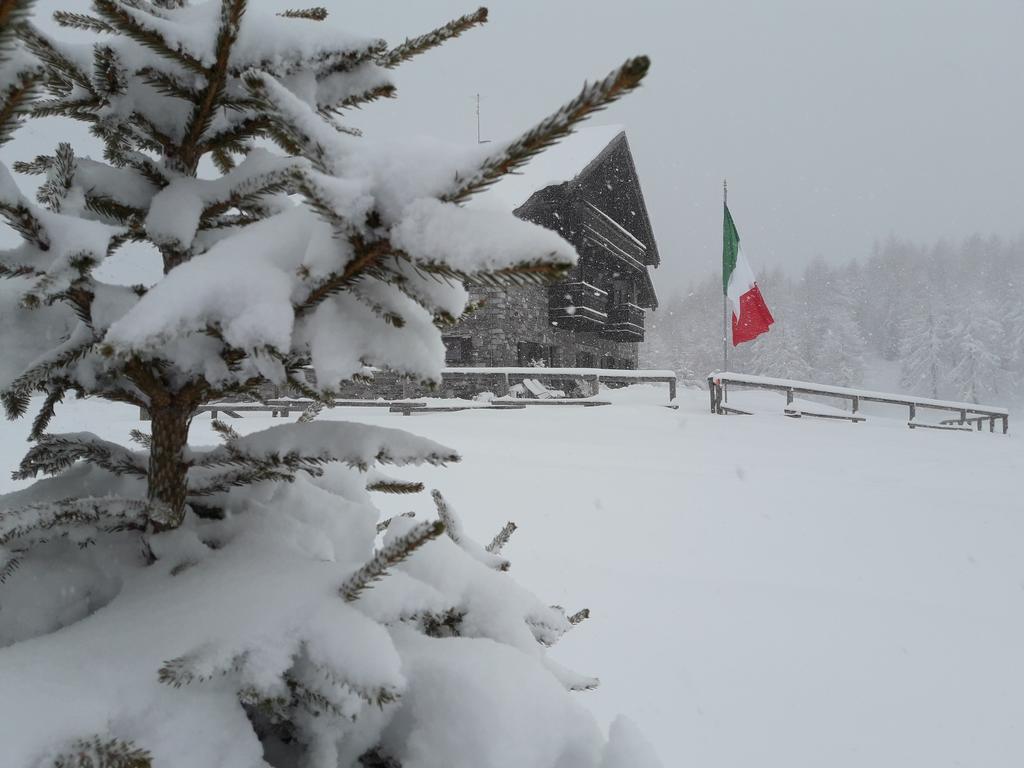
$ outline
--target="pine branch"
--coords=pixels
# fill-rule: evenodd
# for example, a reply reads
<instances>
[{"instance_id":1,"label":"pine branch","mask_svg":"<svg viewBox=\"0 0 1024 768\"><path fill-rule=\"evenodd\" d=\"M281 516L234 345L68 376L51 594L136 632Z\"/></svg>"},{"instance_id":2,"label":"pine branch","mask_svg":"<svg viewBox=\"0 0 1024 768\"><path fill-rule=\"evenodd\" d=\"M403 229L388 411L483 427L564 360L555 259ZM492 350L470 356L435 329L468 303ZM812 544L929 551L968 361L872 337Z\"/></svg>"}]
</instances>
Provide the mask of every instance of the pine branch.
<instances>
[{"instance_id":1,"label":"pine branch","mask_svg":"<svg viewBox=\"0 0 1024 768\"><path fill-rule=\"evenodd\" d=\"M336 104L330 105L326 104L318 105L322 115L332 111L338 111L346 109L360 109L364 104L371 103L380 99L387 99L394 98L397 92L396 86L390 84L385 84L367 90L361 93L351 95Z\"/></svg>"},{"instance_id":2,"label":"pine branch","mask_svg":"<svg viewBox=\"0 0 1024 768\"><path fill-rule=\"evenodd\" d=\"M122 95L127 92L128 82L128 73L121 63L120 58L114 49L108 46L102 46L96 45L94 49L94 65L93 86L96 92L106 98Z\"/></svg>"},{"instance_id":3,"label":"pine branch","mask_svg":"<svg viewBox=\"0 0 1024 768\"><path fill-rule=\"evenodd\" d=\"M31 161L15 161L11 166L16 173L29 175L45 175L52 166L54 161L54 157L47 155L38 155Z\"/></svg>"},{"instance_id":4,"label":"pine branch","mask_svg":"<svg viewBox=\"0 0 1024 768\"><path fill-rule=\"evenodd\" d=\"M455 637L460 636L460 626L465 617L465 611L455 608L450 608L442 613L426 612L420 613L417 617L425 634L434 638Z\"/></svg>"},{"instance_id":5,"label":"pine branch","mask_svg":"<svg viewBox=\"0 0 1024 768\"><path fill-rule=\"evenodd\" d=\"M322 7L312 7L314 8L303 9L287 10L276 15L286 18L297 18L318 21L324 21L328 16L328 12L326 8Z\"/></svg>"},{"instance_id":6,"label":"pine branch","mask_svg":"<svg viewBox=\"0 0 1024 768\"><path fill-rule=\"evenodd\" d=\"M79 86L92 96L96 95L93 89L91 79L88 74L56 48L53 43L35 27L27 23L18 27L18 35L29 50L46 65L50 72Z\"/></svg>"},{"instance_id":7,"label":"pine branch","mask_svg":"<svg viewBox=\"0 0 1024 768\"><path fill-rule=\"evenodd\" d=\"M198 102L201 97L198 91L175 74L159 70L153 67L144 67L136 72L137 76L145 83L162 95L177 98L192 103Z\"/></svg>"},{"instance_id":8,"label":"pine branch","mask_svg":"<svg viewBox=\"0 0 1024 768\"><path fill-rule=\"evenodd\" d=\"M30 440L38 440L43 434L55 415L55 411L56 405L62 402L66 391L65 386L58 386L49 392L43 403L32 424L31 431L29 437Z\"/></svg>"},{"instance_id":9,"label":"pine branch","mask_svg":"<svg viewBox=\"0 0 1024 768\"><path fill-rule=\"evenodd\" d=\"M503 527L495 536L489 544L485 547L486 551L495 554L500 554L502 550L518 527L515 522L509 521Z\"/></svg>"},{"instance_id":10,"label":"pine branch","mask_svg":"<svg viewBox=\"0 0 1024 768\"><path fill-rule=\"evenodd\" d=\"M391 567L403 561L423 545L444 533L444 524L439 521L428 521L417 525L405 534L378 551L371 560L346 579L340 588L339 593L347 603L357 600L365 589L371 588L372 583L382 578Z\"/></svg>"},{"instance_id":11,"label":"pine branch","mask_svg":"<svg viewBox=\"0 0 1024 768\"><path fill-rule=\"evenodd\" d=\"M108 223L129 226L131 232L127 233L128 239L140 239L145 237L144 225L145 213L143 209L127 205L108 197L89 194L85 194L85 207L99 216Z\"/></svg>"},{"instance_id":12,"label":"pine branch","mask_svg":"<svg viewBox=\"0 0 1024 768\"><path fill-rule=\"evenodd\" d=\"M366 486L366 491L394 494L413 494L422 492L426 486L421 482L406 482L388 478L376 480Z\"/></svg>"},{"instance_id":13,"label":"pine branch","mask_svg":"<svg viewBox=\"0 0 1024 768\"><path fill-rule=\"evenodd\" d=\"M235 487L242 487L264 482L294 482L296 475L296 470L287 467L283 468L261 464L255 467L228 471L215 474L199 484L191 485L188 490L188 497L203 497L226 492Z\"/></svg>"},{"instance_id":14,"label":"pine branch","mask_svg":"<svg viewBox=\"0 0 1024 768\"><path fill-rule=\"evenodd\" d=\"M9 225L24 239L33 244L42 251L48 251L50 246L49 238L42 223L25 203L21 202L14 204L0 199L0 216L6 219Z\"/></svg>"},{"instance_id":15,"label":"pine branch","mask_svg":"<svg viewBox=\"0 0 1024 768\"><path fill-rule=\"evenodd\" d=\"M25 116L31 113L31 106L33 101L38 95L38 73L33 70L28 70L18 74L16 78L0 96L0 147L8 142Z\"/></svg>"},{"instance_id":16,"label":"pine branch","mask_svg":"<svg viewBox=\"0 0 1024 768\"><path fill-rule=\"evenodd\" d=\"M382 751L380 747L376 747L367 751L360 756L358 761L361 768L402 768L402 764Z\"/></svg>"},{"instance_id":17,"label":"pine branch","mask_svg":"<svg viewBox=\"0 0 1024 768\"><path fill-rule=\"evenodd\" d=\"M33 104L30 109L30 116L35 118L52 117L65 117L87 122L95 122L99 119L96 111L103 105L96 97L89 96L84 98L74 99L61 98L38 101Z\"/></svg>"},{"instance_id":18,"label":"pine branch","mask_svg":"<svg viewBox=\"0 0 1024 768\"><path fill-rule=\"evenodd\" d=\"M482 7L476 11L456 19L433 31L415 38L408 39L398 46L379 57L376 63L387 68L392 68L414 57L443 44L449 40L458 36L472 28L486 23L488 16L488 8Z\"/></svg>"},{"instance_id":19,"label":"pine branch","mask_svg":"<svg viewBox=\"0 0 1024 768\"><path fill-rule=\"evenodd\" d=\"M137 444L148 450L151 448L152 442L152 436L148 434L144 433L137 429L132 429L129 434L130 439Z\"/></svg>"},{"instance_id":20,"label":"pine branch","mask_svg":"<svg viewBox=\"0 0 1024 768\"><path fill-rule=\"evenodd\" d=\"M93 8L105 22L121 33L158 54L173 60L190 70L205 77L208 70L196 59L179 47L175 47L167 43L160 34L144 26L116 0L93 0Z\"/></svg>"},{"instance_id":21,"label":"pine branch","mask_svg":"<svg viewBox=\"0 0 1024 768\"><path fill-rule=\"evenodd\" d=\"M241 435L228 424L220 419L212 419L211 426L226 444L229 444L240 439Z\"/></svg>"},{"instance_id":22,"label":"pine branch","mask_svg":"<svg viewBox=\"0 0 1024 768\"><path fill-rule=\"evenodd\" d=\"M584 608L568 617L568 621L574 626L579 624L583 621L590 618L590 611L588 608Z\"/></svg>"},{"instance_id":23,"label":"pine branch","mask_svg":"<svg viewBox=\"0 0 1024 768\"><path fill-rule=\"evenodd\" d=\"M148 468L143 457L115 443L103 440L90 433L58 435L42 434L19 464L19 469L11 475L16 480L33 478L40 474L57 475L81 459L115 474L147 478Z\"/></svg>"},{"instance_id":24,"label":"pine branch","mask_svg":"<svg viewBox=\"0 0 1024 768\"><path fill-rule=\"evenodd\" d=\"M229 74L235 77L241 77L252 71L262 72L275 78L284 78L300 71L313 72L319 77L324 77L334 73L349 72L366 62L375 62L388 48L385 40L374 40L360 48L328 51L311 57L305 55L289 56L278 56L273 59L267 59L256 62L244 62L240 65L229 67Z\"/></svg>"},{"instance_id":25,"label":"pine branch","mask_svg":"<svg viewBox=\"0 0 1024 768\"><path fill-rule=\"evenodd\" d=\"M324 407L324 403L317 401L313 401L300 415L296 423L309 423L315 420L322 411Z\"/></svg>"},{"instance_id":26,"label":"pine branch","mask_svg":"<svg viewBox=\"0 0 1024 768\"><path fill-rule=\"evenodd\" d=\"M97 735L89 739L84 739L74 742L69 751L63 753L53 759L52 768L152 768L152 756L147 750L136 747L130 741L115 739L103 739Z\"/></svg>"},{"instance_id":27,"label":"pine branch","mask_svg":"<svg viewBox=\"0 0 1024 768\"><path fill-rule=\"evenodd\" d=\"M29 505L0 512L0 545L6 546L36 532L43 532L82 526L99 526L106 532L143 529L149 507L148 503L142 500L111 497L71 499ZM24 551L27 547L20 547L18 551Z\"/></svg>"},{"instance_id":28,"label":"pine branch","mask_svg":"<svg viewBox=\"0 0 1024 768\"><path fill-rule=\"evenodd\" d=\"M30 20L32 6L35 0L0 0L0 51L9 51L17 35L17 28Z\"/></svg>"},{"instance_id":29,"label":"pine branch","mask_svg":"<svg viewBox=\"0 0 1024 768\"><path fill-rule=\"evenodd\" d=\"M444 525L449 538L461 549L478 561L495 570L506 571L510 569L510 562L496 553L492 553L468 538L465 534L460 520L453 509L439 491L435 489L430 493L437 509L439 518Z\"/></svg>"},{"instance_id":30,"label":"pine branch","mask_svg":"<svg viewBox=\"0 0 1024 768\"><path fill-rule=\"evenodd\" d=\"M325 300L350 287L367 274L372 274L384 258L397 252L385 238L368 244L361 236L354 235L349 239L353 246L354 256L341 271L330 274L309 292L304 300L295 306L295 312L297 317L310 313Z\"/></svg>"},{"instance_id":31,"label":"pine branch","mask_svg":"<svg viewBox=\"0 0 1024 768\"><path fill-rule=\"evenodd\" d=\"M90 15L59 10L54 12L53 17L54 21L59 25L66 28L70 28L100 33L116 34L117 30L111 25L100 19Z\"/></svg>"},{"instance_id":32,"label":"pine branch","mask_svg":"<svg viewBox=\"0 0 1024 768\"><path fill-rule=\"evenodd\" d=\"M377 533L381 533L387 530L394 520L401 518L414 518L416 513L412 511L408 511L382 521L378 523L376 527Z\"/></svg>"},{"instance_id":33,"label":"pine branch","mask_svg":"<svg viewBox=\"0 0 1024 768\"><path fill-rule=\"evenodd\" d=\"M622 96L638 87L649 69L650 61L645 55L629 60L602 80L592 84L585 84L579 95L484 163L471 177L458 179L454 189L441 199L448 202L463 202L473 195L482 191L505 175L523 166L533 157L573 132L575 126L594 113L605 108Z\"/></svg>"},{"instance_id":34,"label":"pine branch","mask_svg":"<svg viewBox=\"0 0 1024 768\"><path fill-rule=\"evenodd\" d=\"M52 162L48 170L48 179L37 189L37 201L53 212L60 212L64 200L73 184L77 166L73 150L69 143L63 142L58 145Z\"/></svg>"},{"instance_id":35,"label":"pine branch","mask_svg":"<svg viewBox=\"0 0 1024 768\"><path fill-rule=\"evenodd\" d=\"M205 645L186 654L164 662L158 670L158 682L177 688L195 684L202 684L214 679L221 678L241 671L247 659L247 654L243 653L227 656L219 652L215 646Z\"/></svg>"},{"instance_id":36,"label":"pine branch","mask_svg":"<svg viewBox=\"0 0 1024 768\"><path fill-rule=\"evenodd\" d=\"M201 153L200 147L203 137L210 127L216 110L220 105L227 84L230 54L239 34L242 18L246 10L247 0L221 0L221 16L215 48L215 63L206 73L206 85L197 101L186 125L183 139L180 144L180 161L183 171L193 173L198 164Z\"/></svg>"},{"instance_id":37,"label":"pine branch","mask_svg":"<svg viewBox=\"0 0 1024 768\"><path fill-rule=\"evenodd\" d=\"M22 416L26 411L32 394L43 389L48 382L54 378L60 378L65 369L82 359L95 349L94 344L90 341L84 344L70 348L47 361L40 363L21 374L4 390L0 393L0 400L3 404L8 418L13 420Z\"/></svg>"}]
</instances>

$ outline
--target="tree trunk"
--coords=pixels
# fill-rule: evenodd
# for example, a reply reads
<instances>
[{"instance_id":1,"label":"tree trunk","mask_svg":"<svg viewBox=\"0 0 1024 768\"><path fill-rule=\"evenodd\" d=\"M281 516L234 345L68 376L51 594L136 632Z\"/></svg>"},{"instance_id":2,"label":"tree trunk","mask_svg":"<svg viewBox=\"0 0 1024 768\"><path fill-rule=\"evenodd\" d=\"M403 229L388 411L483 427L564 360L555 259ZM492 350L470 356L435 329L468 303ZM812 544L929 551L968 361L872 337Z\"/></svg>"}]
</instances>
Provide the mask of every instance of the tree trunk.
<instances>
[{"instance_id":1,"label":"tree trunk","mask_svg":"<svg viewBox=\"0 0 1024 768\"><path fill-rule=\"evenodd\" d=\"M157 532L178 527L183 520L187 488L187 468L184 461L184 455L193 409L185 404L173 401L169 404L154 407L150 409L152 441L148 471L148 498L156 508L150 516L151 529Z\"/></svg>"}]
</instances>

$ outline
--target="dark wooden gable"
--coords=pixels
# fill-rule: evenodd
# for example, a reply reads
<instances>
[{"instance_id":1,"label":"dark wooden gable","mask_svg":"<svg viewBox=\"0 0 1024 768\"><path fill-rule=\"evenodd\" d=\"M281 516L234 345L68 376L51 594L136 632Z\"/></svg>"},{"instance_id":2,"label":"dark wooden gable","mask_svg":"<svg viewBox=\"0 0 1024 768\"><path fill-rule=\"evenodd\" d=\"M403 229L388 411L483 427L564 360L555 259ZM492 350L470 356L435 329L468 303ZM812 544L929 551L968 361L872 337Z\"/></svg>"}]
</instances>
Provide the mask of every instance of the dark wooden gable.
<instances>
[{"instance_id":1,"label":"dark wooden gable","mask_svg":"<svg viewBox=\"0 0 1024 768\"><path fill-rule=\"evenodd\" d=\"M648 268L659 264L660 258L625 132L619 132L569 181L550 185L536 191L515 211L516 215L556 231L578 250L580 261L570 281L595 284L611 295L613 282L627 283L632 296L627 300L639 308L653 309L657 307L657 299Z\"/></svg>"},{"instance_id":2,"label":"dark wooden gable","mask_svg":"<svg viewBox=\"0 0 1024 768\"><path fill-rule=\"evenodd\" d=\"M645 265L656 267L660 265L660 258L635 166L626 135L624 131L618 134L577 176L570 184L578 193L580 197L597 208L643 244L646 251Z\"/></svg>"}]
</instances>

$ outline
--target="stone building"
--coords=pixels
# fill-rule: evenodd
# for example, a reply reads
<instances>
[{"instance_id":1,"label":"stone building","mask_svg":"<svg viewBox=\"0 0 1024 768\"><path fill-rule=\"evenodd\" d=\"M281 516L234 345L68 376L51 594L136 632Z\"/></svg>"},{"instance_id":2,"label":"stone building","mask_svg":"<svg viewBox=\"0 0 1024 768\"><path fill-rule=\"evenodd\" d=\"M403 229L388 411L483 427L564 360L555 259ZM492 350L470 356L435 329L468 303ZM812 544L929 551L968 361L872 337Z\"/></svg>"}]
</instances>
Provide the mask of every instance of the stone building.
<instances>
[{"instance_id":1,"label":"stone building","mask_svg":"<svg viewBox=\"0 0 1024 768\"><path fill-rule=\"evenodd\" d=\"M595 127L581 130L535 158L522 173L506 177L480 197L473 205L511 208L517 216L558 232L576 248L580 260L566 280L550 286L506 289L470 289L471 297L483 306L452 328L445 336L446 362L451 367L535 366L593 368L637 368L639 342L643 342L645 313L658 307L649 269L659 265L659 255L625 131L617 127Z\"/></svg>"}]
</instances>

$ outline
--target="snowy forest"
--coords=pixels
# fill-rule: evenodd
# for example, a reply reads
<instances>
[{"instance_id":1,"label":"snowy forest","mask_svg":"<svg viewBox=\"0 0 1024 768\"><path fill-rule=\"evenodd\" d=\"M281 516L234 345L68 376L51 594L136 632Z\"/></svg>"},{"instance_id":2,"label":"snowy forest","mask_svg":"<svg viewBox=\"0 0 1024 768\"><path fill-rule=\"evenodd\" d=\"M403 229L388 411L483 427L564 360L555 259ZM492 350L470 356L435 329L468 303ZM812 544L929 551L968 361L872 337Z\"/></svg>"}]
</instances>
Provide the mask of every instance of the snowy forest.
<instances>
[{"instance_id":1,"label":"snowy forest","mask_svg":"<svg viewBox=\"0 0 1024 768\"><path fill-rule=\"evenodd\" d=\"M956 243L942 241L926 246L893 237L877 245L870 257L837 267L819 257L798 276L777 268L758 278L776 321L770 332L749 343L730 349L729 368L734 371L844 386L892 387L921 396L984 403L1016 403L1024 399L1024 314L1019 291L1024 282L1024 241L975 236ZM642 366L672 368L686 381L698 384L722 365L722 293L720 276L712 274L686 291L673 296L652 316L649 342L644 346Z\"/></svg>"}]
</instances>

